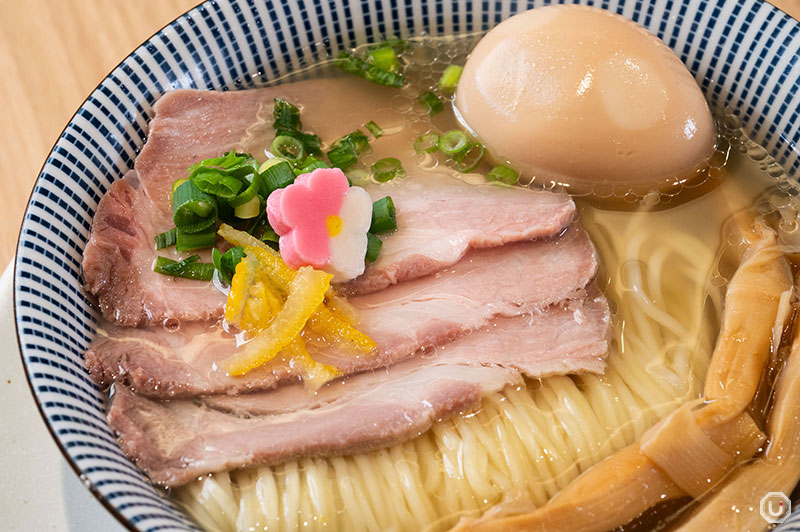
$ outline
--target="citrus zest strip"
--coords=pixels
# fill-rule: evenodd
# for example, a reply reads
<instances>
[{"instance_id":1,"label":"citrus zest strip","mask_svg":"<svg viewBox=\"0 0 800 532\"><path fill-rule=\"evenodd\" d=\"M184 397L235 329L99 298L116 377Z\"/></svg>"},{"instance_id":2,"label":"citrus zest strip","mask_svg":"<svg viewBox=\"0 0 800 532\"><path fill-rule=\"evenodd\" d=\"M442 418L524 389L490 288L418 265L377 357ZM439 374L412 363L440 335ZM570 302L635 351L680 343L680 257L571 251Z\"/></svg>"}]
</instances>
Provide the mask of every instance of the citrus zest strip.
<instances>
[{"instance_id":1,"label":"citrus zest strip","mask_svg":"<svg viewBox=\"0 0 800 532\"><path fill-rule=\"evenodd\" d=\"M308 267L302 267L297 273L290 286L284 305L266 329L262 330L255 338L241 348L237 353L221 362L223 367L230 375L241 375L271 360L300 334L309 318L322 303L326 292L330 286L331 275Z\"/></svg>"},{"instance_id":2,"label":"citrus zest strip","mask_svg":"<svg viewBox=\"0 0 800 532\"><path fill-rule=\"evenodd\" d=\"M321 337L327 342L356 352L366 354L376 349L376 343L365 334L357 329L338 312L329 308L321 303L308 323L310 329ZM245 232L237 230L226 224L222 224L219 229L218 234L233 245L244 247L248 256L255 256L276 289L284 294L288 292L296 273L284 263L280 255L261 241Z\"/></svg>"},{"instance_id":3,"label":"citrus zest strip","mask_svg":"<svg viewBox=\"0 0 800 532\"><path fill-rule=\"evenodd\" d=\"M309 391L314 392L326 383L342 374L337 368L314 360L308 352L301 337L296 337L286 348L285 353L290 355L292 364L299 369L304 383Z\"/></svg>"}]
</instances>

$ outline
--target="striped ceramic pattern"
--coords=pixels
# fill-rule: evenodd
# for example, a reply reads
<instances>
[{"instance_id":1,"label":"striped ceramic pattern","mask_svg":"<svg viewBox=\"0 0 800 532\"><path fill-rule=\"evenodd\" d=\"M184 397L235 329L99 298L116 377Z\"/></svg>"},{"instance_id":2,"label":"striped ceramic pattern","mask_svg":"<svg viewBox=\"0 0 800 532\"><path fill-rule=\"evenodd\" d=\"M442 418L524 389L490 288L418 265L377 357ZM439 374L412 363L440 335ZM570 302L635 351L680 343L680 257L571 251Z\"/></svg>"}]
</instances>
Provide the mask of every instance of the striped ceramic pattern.
<instances>
[{"instance_id":1,"label":"striped ceramic pattern","mask_svg":"<svg viewBox=\"0 0 800 532\"><path fill-rule=\"evenodd\" d=\"M79 278L81 255L89 234L93 212L110 183L129 169L145 138L154 101L171 88L236 89L263 83L347 47L388 36L435 35L485 30L518 11L551 2L477 1L304 0L248 1L208 1L170 24L125 59L95 90L68 124L42 169L26 212L17 253L14 294L18 337L31 386L48 425L70 462L105 505L133 530L191 530L195 528L153 488L120 451L104 420L104 396L86 376L81 357L91 338L98 317L81 291ZM640 22L664 40L689 67L714 105L738 109L748 131L793 175L800 176L800 65L800 24L760 0L729 2L718 0L601 1L592 3Z\"/></svg>"}]
</instances>

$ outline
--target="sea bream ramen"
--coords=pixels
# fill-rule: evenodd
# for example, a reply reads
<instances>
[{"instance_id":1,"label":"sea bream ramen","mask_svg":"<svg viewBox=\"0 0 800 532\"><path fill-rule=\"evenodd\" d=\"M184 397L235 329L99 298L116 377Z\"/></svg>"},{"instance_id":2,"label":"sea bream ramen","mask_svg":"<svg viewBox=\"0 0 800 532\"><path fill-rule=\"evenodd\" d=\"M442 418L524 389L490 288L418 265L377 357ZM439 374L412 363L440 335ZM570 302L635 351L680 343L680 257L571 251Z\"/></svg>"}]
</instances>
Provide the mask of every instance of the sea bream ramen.
<instances>
[{"instance_id":1,"label":"sea bream ramen","mask_svg":"<svg viewBox=\"0 0 800 532\"><path fill-rule=\"evenodd\" d=\"M104 316L84 359L93 381L110 390L108 420L124 452L207 530L606 530L618 527L766 528L752 502L768 491L791 491L800 476L798 358L794 351L794 267L798 244L796 188L762 149L744 136L735 116L721 111L715 120L692 77L663 43L630 21L595 8L555 5L514 16L483 36L393 39L360 47L266 88L226 92L175 90L161 96L133 170L114 183L98 206L82 265L87 288Z\"/></svg>"}]
</instances>

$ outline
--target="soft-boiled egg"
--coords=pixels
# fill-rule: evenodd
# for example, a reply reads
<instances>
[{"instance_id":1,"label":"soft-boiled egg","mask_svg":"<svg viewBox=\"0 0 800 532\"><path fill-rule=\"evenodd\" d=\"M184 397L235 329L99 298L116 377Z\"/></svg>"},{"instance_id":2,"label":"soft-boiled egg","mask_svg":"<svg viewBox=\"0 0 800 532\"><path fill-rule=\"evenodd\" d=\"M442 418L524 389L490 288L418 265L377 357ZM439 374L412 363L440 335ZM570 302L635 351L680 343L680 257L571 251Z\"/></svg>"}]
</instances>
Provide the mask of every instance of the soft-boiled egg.
<instances>
[{"instance_id":1,"label":"soft-boiled egg","mask_svg":"<svg viewBox=\"0 0 800 532\"><path fill-rule=\"evenodd\" d=\"M619 15L593 7L560 5L534 9L509 18L486 34L467 60L456 94L456 108L462 122L482 140L495 161L507 161L524 174L561 183L576 191L591 191L598 183L612 184L616 188L645 192L682 182L693 176L713 152L716 139L714 123L706 100L686 67L663 42L639 25Z\"/></svg>"}]
</instances>

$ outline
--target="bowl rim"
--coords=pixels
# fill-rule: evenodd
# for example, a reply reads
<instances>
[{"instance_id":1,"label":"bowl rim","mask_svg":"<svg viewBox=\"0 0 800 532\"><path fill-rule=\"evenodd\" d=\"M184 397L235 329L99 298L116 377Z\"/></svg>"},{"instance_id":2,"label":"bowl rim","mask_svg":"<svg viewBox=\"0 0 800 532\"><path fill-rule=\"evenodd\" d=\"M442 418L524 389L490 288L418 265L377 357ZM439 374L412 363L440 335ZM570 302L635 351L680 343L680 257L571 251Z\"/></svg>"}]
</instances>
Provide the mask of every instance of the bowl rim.
<instances>
[{"instance_id":1,"label":"bowl rim","mask_svg":"<svg viewBox=\"0 0 800 532\"><path fill-rule=\"evenodd\" d=\"M50 436L61 454L77 477L99 503L129 532L142 532L142 529L135 526L102 494L92 481L86 479L80 468L67 451L64 443L54 430L35 389L23 351L18 316L17 284L20 265L19 254L22 245L23 229L31 207L31 202L53 152L70 126L83 108L116 70L121 67L134 54L189 14L203 9L207 6L218 4L220 0L200 0L192 7L182 12L160 27L118 61L98 82L88 93L73 112L52 144L32 184L17 234L17 241L12 262L12 311L17 348L28 388L38 411ZM796 18L769 0L758 0L769 10L773 10L792 20L800 26L800 18ZM605 9L600 0L588 0L589 5ZM292 3L294 0L262 0L267 3ZM586 4L586 0L566 0L568 4ZM547 0L548 5L561 3L565 0ZM787 519L800 514L800 507L790 514ZM242 0L221 0L233 4L238 3ZM190 526L198 530L197 525L189 519ZM692 0L678 0L682 4ZM511 14L520 14L521 10ZM796 149L800 154L800 145ZM627 3L632 0L622 0Z\"/></svg>"},{"instance_id":2,"label":"bowl rim","mask_svg":"<svg viewBox=\"0 0 800 532\"><path fill-rule=\"evenodd\" d=\"M20 262L17 258L22 244L23 229L37 185L42 177L51 155L67 130L80 111L113 73L124 64L132 54L144 47L156 37L175 24L178 20L208 4L216 2L218 0L202 0L189 9L184 11L150 34L146 39L136 46L114 65L88 93L69 118L49 149L32 185L18 230L12 272L12 311L14 323L14 329L19 357L31 396L49 434L63 458L77 477L99 503L125 528L130 532L142 532L134 525L114 506L108 500L97 488L94 483L84 479L83 473L77 464L68 453L64 444L56 433L47 416L37 394L29 373L23 352L19 323L17 316L18 303L17 298L17 275Z\"/></svg>"}]
</instances>

